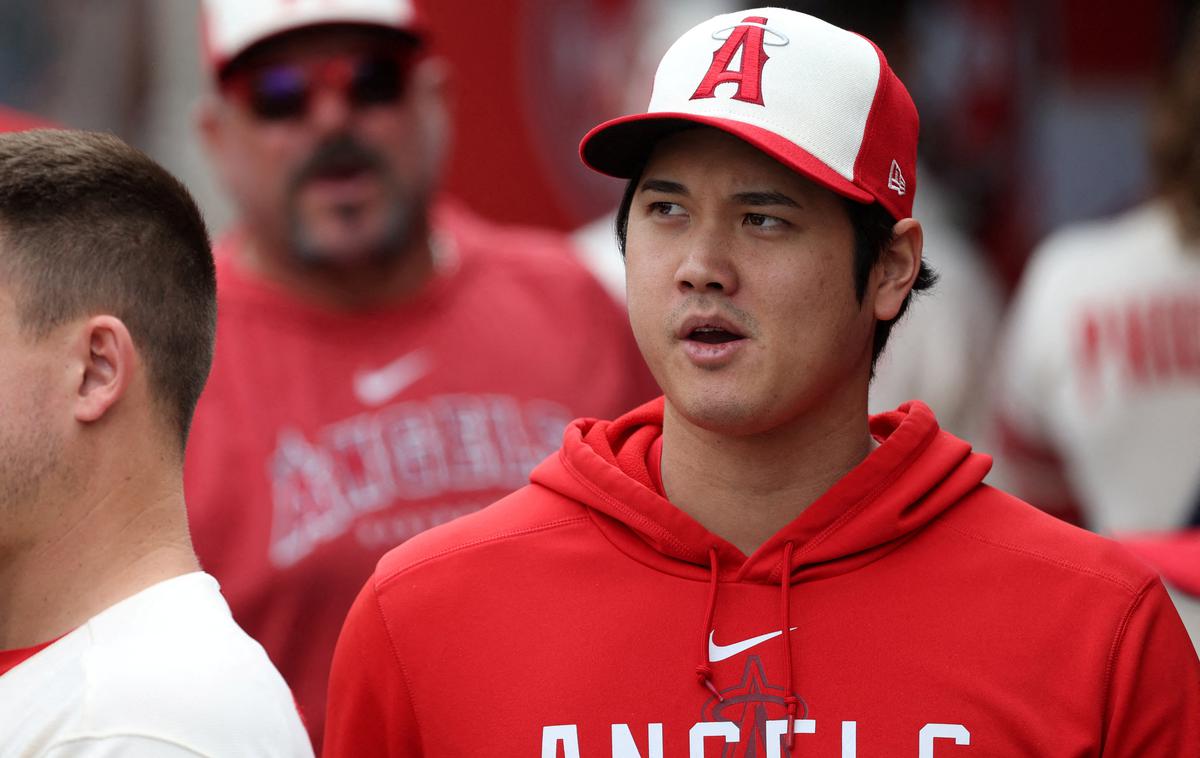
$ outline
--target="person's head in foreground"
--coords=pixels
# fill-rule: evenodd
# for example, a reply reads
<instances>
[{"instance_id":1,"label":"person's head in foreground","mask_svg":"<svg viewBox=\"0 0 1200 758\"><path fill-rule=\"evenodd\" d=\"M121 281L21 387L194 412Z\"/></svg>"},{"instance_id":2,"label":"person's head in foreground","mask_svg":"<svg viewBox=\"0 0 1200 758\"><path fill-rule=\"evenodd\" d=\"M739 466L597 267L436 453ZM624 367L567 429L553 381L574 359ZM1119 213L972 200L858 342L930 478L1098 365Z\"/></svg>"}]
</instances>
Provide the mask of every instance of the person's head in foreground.
<instances>
[{"instance_id":1,"label":"person's head in foreground","mask_svg":"<svg viewBox=\"0 0 1200 758\"><path fill-rule=\"evenodd\" d=\"M911 216L918 115L879 49L865 39L795 11L766 8L710 18L673 44L658 69L649 113L609 121L586 136L580 150L589 166L630 180L620 231L625 243L630 318L643 353L666 395L615 420L578 419L565 430L562 448L533 471L530 485L483 510L409 540L383 558L346 619L331 674L326 755L458 756L485 749L503 755L722 756L1180 755L1200 752L1200 666L1160 581L1123 551L983 484L991 460L940 428L930 408L916 401L868 419L866 401L872 362L911 294L933 278L921 265L921 229ZM463 681L480 693L503 693L459 729Z\"/></svg>"},{"instance_id":2,"label":"person's head in foreground","mask_svg":"<svg viewBox=\"0 0 1200 758\"><path fill-rule=\"evenodd\" d=\"M306 754L303 731L282 681L260 649L233 624L214 581L199 571L188 537L182 491L182 460L191 417L211 365L216 312L214 266L204 221L184 186L152 160L110 135L54 130L0 134L0 749L18 754L54 754L83 739L100 750L162 750L229 748L272 744L267 754ZM257 700L261 726L249 726L235 713L247 697ZM245 692L211 713L209 697L218 685Z\"/></svg>"},{"instance_id":3,"label":"person's head in foreground","mask_svg":"<svg viewBox=\"0 0 1200 758\"><path fill-rule=\"evenodd\" d=\"M368 290L383 274L402 271L415 289L430 265L426 248L429 205L441 172L448 134L443 65L427 54L420 22L409 0L340 0L336 3L224 0L206 0L204 7L206 53L215 90L200 106L200 134L240 214L250 264L267 274L301 287L332 281Z\"/></svg>"}]
</instances>

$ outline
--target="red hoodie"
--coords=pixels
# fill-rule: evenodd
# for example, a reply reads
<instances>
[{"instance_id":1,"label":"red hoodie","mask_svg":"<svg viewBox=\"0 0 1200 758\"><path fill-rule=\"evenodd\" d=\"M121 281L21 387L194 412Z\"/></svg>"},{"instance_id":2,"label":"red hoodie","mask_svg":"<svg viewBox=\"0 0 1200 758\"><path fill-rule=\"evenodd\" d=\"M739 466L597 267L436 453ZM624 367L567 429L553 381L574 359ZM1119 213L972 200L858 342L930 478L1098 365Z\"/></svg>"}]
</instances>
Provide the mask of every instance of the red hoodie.
<instances>
[{"instance_id":1,"label":"red hoodie","mask_svg":"<svg viewBox=\"0 0 1200 758\"><path fill-rule=\"evenodd\" d=\"M568 427L562 450L535 469L531 484L487 509L416 537L385 556L352 608L337 646L329 695L326 756L540 756L544 758L662 758L811 756L815 758L1200 756L1200 663L1155 574L1106 539L1073 528L981 483L991 460L940 429L928 408L915 402L870 420L879 448L749 557L664 499L660 481L662 399L611 422L580 420Z\"/></svg>"}]
</instances>

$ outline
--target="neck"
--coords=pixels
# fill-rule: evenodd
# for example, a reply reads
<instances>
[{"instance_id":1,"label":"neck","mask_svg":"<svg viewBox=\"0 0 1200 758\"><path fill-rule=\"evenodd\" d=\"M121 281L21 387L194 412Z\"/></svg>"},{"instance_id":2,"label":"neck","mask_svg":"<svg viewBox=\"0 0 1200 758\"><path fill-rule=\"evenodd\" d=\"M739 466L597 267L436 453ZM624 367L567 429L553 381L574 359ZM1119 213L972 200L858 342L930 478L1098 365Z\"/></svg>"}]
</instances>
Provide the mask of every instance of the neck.
<instances>
[{"instance_id":1,"label":"neck","mask_svg":"<svg viewBox=\"0 0 1200 758\"><path fill-rule=\"evenodd\" d=\"M301 298L322 307L342 311L362 311L403 302L416 296L436 274L437 258L427 233L423 231L401 250L387 259L342 266L309 264L298 260L291 250L248 235L244 238L239 259L245 267L259 277L272 282Z\"/></svg>"},{"instance_id":2,"label":"neck","mask_svg":"<svg viewBox=\"0 0 1200 758\"><path fill-rule=\"evenodd\" d=\"M679 415L668 399L664 412L662 469L663 485L669 499L712 532L724 538L748 556L791 521L868 455L876 444L870 435L865 407L809 417L765 433L746 436L730 436L700 428Z\"/></svg>"},{"instance_id":3,"label":"neck","mask_svg":"<svg viewBox=\"0 0 1200 758\"><path fill-rule=\"evenodd\" d=\"M67 633L110 606L158 582L199 569L189 538L180 477L157 477L129 468L124 476L104 482L92 477L79 487L52 502L35 503L38 512L55 515L36 533L17 546L0 546L0 649L15 649L42 643Z\"/></svg>"}]
</instances>

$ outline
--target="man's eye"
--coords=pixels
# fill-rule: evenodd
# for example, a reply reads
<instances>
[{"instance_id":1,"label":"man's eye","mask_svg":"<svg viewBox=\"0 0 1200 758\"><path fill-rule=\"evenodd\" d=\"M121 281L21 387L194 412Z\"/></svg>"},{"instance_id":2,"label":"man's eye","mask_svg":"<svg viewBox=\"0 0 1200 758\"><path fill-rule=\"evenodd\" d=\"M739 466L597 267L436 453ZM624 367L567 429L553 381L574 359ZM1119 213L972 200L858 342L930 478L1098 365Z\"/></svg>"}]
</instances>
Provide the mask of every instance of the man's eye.
<instances>
[{"instance_id":1,"label":"man's eye","mask_svg":"<svg viewBox=\"0 0 1200 758\"><path fill-rule=\"evenodd\" d=\"M779 228L787 223L781 219L763 214L752 214L745 215L745 223L750 226L770 229Z\"/></svg>"},{"instance_id":2,"label":"man's eye","mask_svg":"<svg viewBox=\"0 0 1200 758\"><path fill-rule=\"evenodd\" d=\"M683 214L684 211L680 205L670 202L660 201L651 203L650 208L652 214L664 216L675 216Z\"/></svg>"}]
</instances>

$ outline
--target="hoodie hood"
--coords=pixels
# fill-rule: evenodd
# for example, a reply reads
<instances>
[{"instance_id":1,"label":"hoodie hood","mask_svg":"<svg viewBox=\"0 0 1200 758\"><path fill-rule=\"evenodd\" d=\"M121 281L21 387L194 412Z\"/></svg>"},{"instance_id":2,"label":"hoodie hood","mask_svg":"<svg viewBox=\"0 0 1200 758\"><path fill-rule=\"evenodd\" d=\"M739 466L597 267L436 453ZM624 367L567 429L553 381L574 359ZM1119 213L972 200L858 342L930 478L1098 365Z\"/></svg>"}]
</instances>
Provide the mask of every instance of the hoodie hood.
<instances>
[{"instance_id":1,"label":"hoodie hood","mask_svg":"<svg viewBox=\"0 0 1200 758\"><path fill-rule=\"evenodd\" d=\"M615 546L658 569L690 578L708 577L713 570L722 580L778 584L785 569L784 552L790 552L790 582L808 581L849 571L878 559L947 510L980 483L992 465L990 457L972 452L969 444L941 430L929 408L916 400L870 419L870 431L880 444L863 461L749 556L711 532L659 494L655 486L658 474L647 469L652 446L661 446L664 400L660 397L611 422L580 419L568 426L559 455L547 459L532 473L532 481L583 504Z\"/></svg>"}]
</instances>

